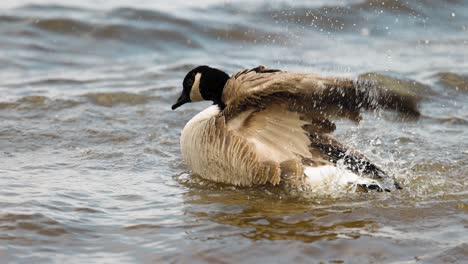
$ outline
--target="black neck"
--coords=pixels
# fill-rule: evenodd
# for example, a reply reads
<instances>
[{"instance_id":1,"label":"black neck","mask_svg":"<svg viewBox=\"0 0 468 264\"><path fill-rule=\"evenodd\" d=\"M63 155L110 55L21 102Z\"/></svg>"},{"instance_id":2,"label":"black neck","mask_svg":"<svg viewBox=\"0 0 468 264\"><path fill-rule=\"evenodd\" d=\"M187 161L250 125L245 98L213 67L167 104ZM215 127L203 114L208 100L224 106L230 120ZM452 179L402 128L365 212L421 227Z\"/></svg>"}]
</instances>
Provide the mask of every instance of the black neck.
<instances>
[{"instance_id":1,"label":"black neck","mask_svg":"<svg viewBox=\"0 0 468 264\"><path fill-rule=\"evenodd\" d=\"M211 67L203 66L206 67L202 69L202 73L200 83L200 92L203 98L207 100L211 100L222 109L226 107L222 99L223 91L226 84L229 79L229 75L222 71Z\"/></svg>"},{"instance_id":2,"label":"black neck","mask_svg":"<svg viewBox=\"0 0 468 264\"><path fill-rule=\"evenodd\" d=\"M213 100L214 105L218 105L218 106L221 110L225 110L223 109L227 106L221 101L223 100Z\"/></svg>"}]
</instances>

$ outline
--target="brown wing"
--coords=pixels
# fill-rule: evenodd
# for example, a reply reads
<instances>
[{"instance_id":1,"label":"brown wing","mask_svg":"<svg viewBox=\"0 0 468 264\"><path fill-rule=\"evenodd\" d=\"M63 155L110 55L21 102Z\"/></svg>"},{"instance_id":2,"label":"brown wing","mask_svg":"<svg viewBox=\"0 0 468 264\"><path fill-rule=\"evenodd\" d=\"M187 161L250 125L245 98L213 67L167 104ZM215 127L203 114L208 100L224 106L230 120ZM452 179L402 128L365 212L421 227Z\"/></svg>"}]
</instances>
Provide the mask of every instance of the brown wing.
<instances>
[{"instance_id":1,"label":"brown wing","mask_svg":"<svg viewBox=\"0 0 468 264\"><path fill-rule=\"evenodd\" d=\"M296 180L300 183L303 169L301 164L308 164L314 166L336 163L339 159L344 159L344 163L351 170L365 173L376 179L382 179L387 178L386 174L371 162L362 154L339 143L329 134L335 130L335 126L329 118L345 117L359 122L361 110L382 108L395 110L403 113L417 116L419 113L416 107L417 98L376 87L369 82L354 81L349 79L324 77L318 75L289 73L260 67L254 69L242 71L233 76L226 85L223 97L226 107L222 113L226 119L228 129L240 134L258 149L259 158L265 162L272 162L278 164L281 170L281 177L295 176Z\"/></svg>"},{"instance_id":2,"label":"brown wing","mask_svg":"<svg viewBox=\"0 0 468 264\"><path fill-rule=\"evenodd\" d=\"M360 121L360 110L385 109L394 110L407 115L420 116L417 107L418 98L412 95L379 87L370 81L346 79L348 78L326 77L314 74L308 74L292 73L269 69L262 66L253 69L241 71L234 75L228 82L225 87L222 98L228 109L226 113L231 114L254 105L262 109L273 101L287 102L291 111L306 113L314 113L314 119L324 119L340 117L345 117L355 121Z\"/></svg>"}]
</instances>

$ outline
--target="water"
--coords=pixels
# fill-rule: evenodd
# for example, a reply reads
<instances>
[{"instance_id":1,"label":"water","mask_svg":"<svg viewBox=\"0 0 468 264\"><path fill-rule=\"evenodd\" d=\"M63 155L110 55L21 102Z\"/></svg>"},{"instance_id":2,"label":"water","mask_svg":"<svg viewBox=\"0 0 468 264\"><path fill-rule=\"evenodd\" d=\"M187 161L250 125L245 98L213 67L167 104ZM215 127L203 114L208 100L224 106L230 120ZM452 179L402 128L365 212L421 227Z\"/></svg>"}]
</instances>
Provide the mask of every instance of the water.
<instances>
[{"instance_id":1,"label":"water","mask_svg":"<svg viewBox=\"0 0 468 264\"><path fill-rule=\"evenodd\" d=\"M468 258L468 191L467 187L468 161L468 3L462 0L380 1L263 1L259 2L210 0L187 4L184 0L149 4L145 1L108 1L99 5L92 1L69 2L56 0L2 1L0 9L0 263L38 263L215 262L387 262L401 263L428 262L466 262ZM393 193L324 195L294 194L272 188L239 188L211 183L190 174L181 157L178 140L183 125L208 104L189 104L177 111L170 110L180 91L182 79L188 70L202 63L232 72L261 64L288 70L344 76L367 76L390 86L414 91L424 98L420 106L423 117L416 121L402 121L387 113L369 113L358 126L346 121L338 121L336 137L359 149L402 182L404 189Z\"/></svg>"}]
</instances>

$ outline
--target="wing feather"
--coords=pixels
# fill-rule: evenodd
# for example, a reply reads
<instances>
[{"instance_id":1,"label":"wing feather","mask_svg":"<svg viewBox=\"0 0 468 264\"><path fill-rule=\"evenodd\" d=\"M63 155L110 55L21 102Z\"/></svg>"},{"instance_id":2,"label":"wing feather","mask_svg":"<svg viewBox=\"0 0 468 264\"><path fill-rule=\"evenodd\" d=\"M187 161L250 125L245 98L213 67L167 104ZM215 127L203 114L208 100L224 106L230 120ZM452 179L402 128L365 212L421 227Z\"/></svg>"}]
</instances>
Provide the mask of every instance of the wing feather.
<instances>
[{"instance_id":1,"label":"wing feather","mask_svg":"<svg viewBox=\"0 0 468 264\"><path fill-rule=\"evenodd\" d=\"M252 146L259 162L263 164L271 164L264 168L273 168L274 180L279 173L282 179L291 182L301 183L303 175L304 165L316 166L336 164L338 160L343 159L346 166L353 171L367 173L371 178L380 179L385 179L389 178L383 171L373 164L363 155L356 151L342 145L329 134L335 130L335 124L329 119L340 117L348 118L354 121L359 121L361 110L384 109L393 110L403 114L414 116L420 115L417 108L418 100L415 96L379 87L369 81L355 80L343 78L325 77L313 74L288 73L260 66L253 69L240 71L231 77L225 86L222 100L226 106L222 112L224 118L227 125L227 130L238 135ZM264 171L265 175L270 172Z\"/></svg>"},{"instance_id":2,"label":"wing feather","mask_svg":"<svg viewBox=\"0 0 468 264\"><path fill-rule=\"evenodd\" d=\"M345 117L358 122L360 110L386 109L413 116L419 116L417 105L419 98L411 94L380 87L371 81L363 80L354 80L345 78L327 77L314 74L308 74L292 73L269 69L265 67L260 66L254 69L241 71L236 74L227 82L223 94L223 101L229 109L225 112L231 112L246 106L254 106L263 107L274 101L284 101L288 103L290 110L298 112L320 114L327 118L340 117Z\"/></svg>"}]
</instances>

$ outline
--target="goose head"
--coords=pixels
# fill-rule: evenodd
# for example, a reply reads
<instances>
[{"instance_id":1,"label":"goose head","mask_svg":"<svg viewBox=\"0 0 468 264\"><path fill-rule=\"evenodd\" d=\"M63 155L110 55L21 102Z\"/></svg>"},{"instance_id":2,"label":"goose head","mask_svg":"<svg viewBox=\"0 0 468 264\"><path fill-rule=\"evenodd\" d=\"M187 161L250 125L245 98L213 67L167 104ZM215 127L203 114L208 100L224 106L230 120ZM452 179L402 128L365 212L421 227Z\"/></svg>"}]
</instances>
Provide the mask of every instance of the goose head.
<instances>
[{"instance_id":1,"label":"goose head","mask_svg":"<svg viewBox=\"0 0 468 264\"><path fill-rule=\"evenodd\" d=\"M208 66L198 66L190 71L185 77L183 81L183 89L181 94L176 103L172 106L172 110L174 110L182 105L186 103L206 100L213 101L213 103L218 105L222 108L224 108L224 104L221 99L224 87L229 78L229 75L222 71Z\"/></svg>"}]
</instances>

